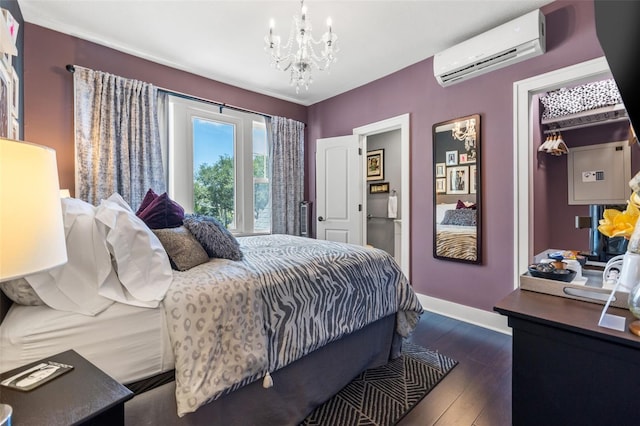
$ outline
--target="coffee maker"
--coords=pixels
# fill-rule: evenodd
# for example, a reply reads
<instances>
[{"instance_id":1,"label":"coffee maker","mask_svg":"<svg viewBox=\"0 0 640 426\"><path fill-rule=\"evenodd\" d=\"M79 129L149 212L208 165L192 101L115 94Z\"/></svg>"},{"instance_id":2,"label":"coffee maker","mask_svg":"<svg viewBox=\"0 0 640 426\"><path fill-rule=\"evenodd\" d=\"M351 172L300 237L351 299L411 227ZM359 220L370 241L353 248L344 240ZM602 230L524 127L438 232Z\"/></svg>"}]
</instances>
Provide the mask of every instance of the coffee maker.
<instances>
[{"instance_id":1,"label":"coffee maker","mask_svg":"<svg viewBox=\"0 0 640 426\"><path fill-rule=\"evenodd\" d=\"M590 264L604 264L611 259L616 256L625 254L627 250L628 240L623 237L608 237L604 235L598 230L599 220L603 218L604 209L616 209L624 212L626 205L589 205L589 217L576 217L576 228L588 228L590 233L589 246L589 252L580 254L585 256Z\"/></svg>"}]
</instances>

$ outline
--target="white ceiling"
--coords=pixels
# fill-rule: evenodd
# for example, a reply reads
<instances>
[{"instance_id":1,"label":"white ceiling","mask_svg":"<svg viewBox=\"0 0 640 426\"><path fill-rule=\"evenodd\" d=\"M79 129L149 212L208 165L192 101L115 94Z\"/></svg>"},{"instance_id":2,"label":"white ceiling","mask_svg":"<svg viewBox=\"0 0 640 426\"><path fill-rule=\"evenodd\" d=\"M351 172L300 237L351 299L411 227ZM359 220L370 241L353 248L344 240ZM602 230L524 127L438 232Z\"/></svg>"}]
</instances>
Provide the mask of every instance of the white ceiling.
<instances>
[{"instance_id":1,"label":"white ceiling","mask_svg":"<svg viewBox=\"0 0 640 426\"><path fill-rule=\"evenodd\" d=\"M334 31L338 36L338 61L329 72L314 72L314 81L307 92L303 88L298 95L289 84L288 74L270 67L263 40L268 30L270 18L275 20L275 30L286 40L292 25L292 17L300 12L299 1L278 1L150 0L18 0L25 21L91 41L156 62L222 82L304 105L310 105L368 83L432 56L437 52L546 4L551 0L427 0L401 1L345 0L339 1L307 0L308 17L315 28L314 35L317 39L325 30L326 17L332 17Z\"/></svg>"}]
</instances>

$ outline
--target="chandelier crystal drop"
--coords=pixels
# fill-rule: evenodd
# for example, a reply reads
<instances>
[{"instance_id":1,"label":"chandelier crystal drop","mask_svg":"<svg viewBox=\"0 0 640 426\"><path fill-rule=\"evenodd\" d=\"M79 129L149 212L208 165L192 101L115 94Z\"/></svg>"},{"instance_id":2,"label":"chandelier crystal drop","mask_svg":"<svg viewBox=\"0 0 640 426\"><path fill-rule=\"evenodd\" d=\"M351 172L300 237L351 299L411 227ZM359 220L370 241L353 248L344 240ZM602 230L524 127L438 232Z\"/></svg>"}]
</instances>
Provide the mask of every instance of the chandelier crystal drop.
<instances>
[{"instance_id":1,"label":"chandelier crystal drop","mask_svg":"<svg viewBox=\"0 0 640 426\"><path fill-rule=\"evenodd\" d=\"M269 34L265 38L265 50L270 55L272 67L290 73L290 84L295 87L297 94L302 86L307 90L312 82L312 73L314 69L321 71L329 69L330 65L336 61L336 54L339 50L336 45L337 36L332 30L331 18L326 19L328 29L319 40L314 40L312 34L312 27L308 17L307 8L302 0L300 16L293 16L293 23L287 43L282 46L280 36L274 34L274 24L273 19L270 24ZM315 48L321 48L319 54Z\"/></svg>"}]
</instances>

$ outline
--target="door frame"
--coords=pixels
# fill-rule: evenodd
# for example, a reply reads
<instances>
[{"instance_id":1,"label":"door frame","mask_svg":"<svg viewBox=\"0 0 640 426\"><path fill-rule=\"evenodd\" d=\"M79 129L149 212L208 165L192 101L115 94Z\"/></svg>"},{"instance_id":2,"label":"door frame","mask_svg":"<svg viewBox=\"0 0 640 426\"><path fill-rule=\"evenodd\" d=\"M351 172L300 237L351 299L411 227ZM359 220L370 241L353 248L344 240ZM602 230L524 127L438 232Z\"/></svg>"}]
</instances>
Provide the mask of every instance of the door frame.
<instances>
[{"instance_id":1,"label":"door frame","mask_svg":"<svg viewBox=\"0 0 640 426\"><path fill-rule=\"evenodd\" d=\"M571 83L577 83L582 80L591 81L596 77L608 75L610 71L607 61L604 56L566 67L513 83L514 155L513 159L514 175L514 243L514 284L514 288L518 288L520 274L526 271L530 260L533 255L533 224L530 220L533 216L533 201L532 181L534 160L537 152L534 148L531 103L532 97L536 94L561 88Z\"/></svg>"},{"instance_id":2,"label":"door frame","mask_svg":"<svg viewBox=\"0 0 640 426\"><path fill-rule=\"evenodd\" d=\"M362 170L366 170L366 163L367 137L395 130L400 130L401 156L401 183L400 190L402 195L401 206L402 217L401 220L401 269L406 276L410 279L411 253L410 237L411 233L410 200L411 196L410 187L410 114L408 113L359 127L353 129L353 134L359 136L360 144L364 152L362 158L363 166ZM363 191L363 218L366 218L366 191ZM363 241L366 241L366 229L367 221L363 219L363 229L362 231ZM366 188L366 177L363 172L362 188Z\"/></svg>"}]
</instances>

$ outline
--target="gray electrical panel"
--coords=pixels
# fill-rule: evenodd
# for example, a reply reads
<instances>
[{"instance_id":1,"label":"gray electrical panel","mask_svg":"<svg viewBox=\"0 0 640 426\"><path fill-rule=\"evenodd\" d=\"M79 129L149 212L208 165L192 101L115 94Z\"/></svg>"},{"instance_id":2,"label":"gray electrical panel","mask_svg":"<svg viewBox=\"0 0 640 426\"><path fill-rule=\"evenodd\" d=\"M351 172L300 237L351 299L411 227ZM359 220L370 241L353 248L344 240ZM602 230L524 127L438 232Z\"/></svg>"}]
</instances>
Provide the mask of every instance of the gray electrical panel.
<instances>
[{"instance_id":1,"label":"gray electrical panel","mask_svg":"<svg viewBox=\"0 0 640 426\"><path fill-rule=\"evenodd\" d=\"M570 148L568 155L568 205L619 204L625 204L631 194L631 190L628 183L631 178L631 156L628 141L623 141Z\"/></svg>"}]
</instances>

